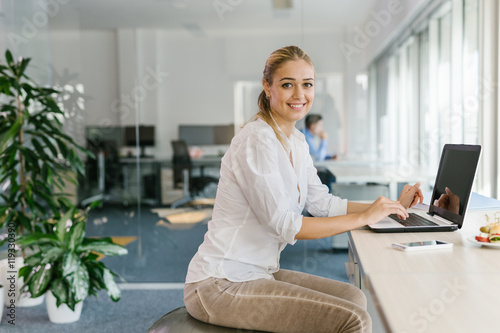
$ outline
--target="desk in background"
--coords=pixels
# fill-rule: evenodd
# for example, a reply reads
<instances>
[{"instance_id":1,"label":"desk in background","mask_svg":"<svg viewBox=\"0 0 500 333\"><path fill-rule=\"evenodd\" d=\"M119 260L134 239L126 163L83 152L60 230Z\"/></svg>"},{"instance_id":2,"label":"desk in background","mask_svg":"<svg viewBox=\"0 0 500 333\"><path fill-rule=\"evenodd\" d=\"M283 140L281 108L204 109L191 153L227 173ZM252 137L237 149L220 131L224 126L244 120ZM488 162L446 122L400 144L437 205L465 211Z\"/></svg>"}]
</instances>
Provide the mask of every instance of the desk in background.
<instances>
[{"instance_id":1,"label":"desk in background","mask_svg":"<svg viewBox=\"0 0 500 333\"><path fill-rule=\"evenodd\" d=\"M326 167L336 178L336 183L343 184L365 184L374 183L388 186L389 190L389 198L396 200L399 195L398 185L401 184L421 182L425 189L435 176L416 170L378 162L341 161L333 160L327 160L314 163L315 167Z\"/></svg>"},{"instance_id":2,"label":"desk in background","mask_svg":"<svg viewBox=\"0 0 500 333\"><path fill-rule=\"evenodd\" d=\"M182 190L176 192L173 187L173 175L170 169L172 168L172 161L169 159L143 158L138 159L132 157L128 158L121 158L120 163L122 167L124 199L129 202L137 201L137 193L138 181L142 182L141 187L141 201L153 205L163 205L168 204L169 200L164 197L168 195L172 196L172 200L178 197L182 197ZM221 156L207 156L198 158L192 160L193 167L198 169L202 175L208 168L220 169L221 160ZM140 169L139 179L137 178L138 166Z\"/></svg>"},{"instance_id":3,"label":"desk in background","mask_svg":"<svg viewBox=\"0 0 500 333\"><path fill-rule=\"evenodd\" d=\"M369 312L374 320L374 332L455 332L488 332L497 330L492 324L498 315L499 302L494 292L500 282L500 249L480 246L467 240L478 234L479 227L485 224L485 214L489 213L491 217L500 209L500 204L498 209L468 211L462 230L452 232L426 233L376 233L365 228L349 232L349 262L346 267L350 281L364 290L370 300ZM391 244L397 242L408 242L435 239L454 243L453 249L430 250L411 252L404 252L393 249Z\"/></svg>"},{"instance_id":4,"label":"desk in background","mask_svg":"<svg viewBox=\"0 0 500 333\"><path fill-rule=\"evenodd\" d=\"M429 183L432 182L432 177L421 172L397 167L393 164L383 163L376 161L326 160L313 163L317 167L327 168L336 178L336 182L330 186L333 194L351 201L357 201L362 200L371 202L381 195L397 200L401 187L408 183L412 184L420 181L422 184L421 188L424 190L429 187ZM332 237L332 247L335 249L347 249L347 234L342 234Z\"/></svg>"}]
</instances>

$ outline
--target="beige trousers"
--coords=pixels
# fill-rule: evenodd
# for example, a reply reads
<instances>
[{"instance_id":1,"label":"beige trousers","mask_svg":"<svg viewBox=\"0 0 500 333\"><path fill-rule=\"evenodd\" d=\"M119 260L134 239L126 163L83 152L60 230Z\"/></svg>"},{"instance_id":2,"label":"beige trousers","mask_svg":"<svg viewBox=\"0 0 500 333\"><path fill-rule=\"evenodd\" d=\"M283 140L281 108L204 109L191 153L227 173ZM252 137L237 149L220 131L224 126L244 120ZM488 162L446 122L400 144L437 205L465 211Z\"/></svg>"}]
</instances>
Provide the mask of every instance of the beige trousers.
<instances>
[{"instance_id":1,"label":"beige trousers","mask_svg":"<svg viewBox=\"0 0 500 333\"><path fill-rule=\"evenodd\" d=\"M366 310L366 297L360 289L349 284L304 273L286 270L281 270L274 274L275 280L261 279L244 282L231 282L226 279L210 278L194 283L186 284L184 291L184 302L189 313L198 320L211 324L242 329L255 330L271 332L301 333L308 332L360 332L367 333L371 332L371 319Z\"/></svg>"}]
</instances>

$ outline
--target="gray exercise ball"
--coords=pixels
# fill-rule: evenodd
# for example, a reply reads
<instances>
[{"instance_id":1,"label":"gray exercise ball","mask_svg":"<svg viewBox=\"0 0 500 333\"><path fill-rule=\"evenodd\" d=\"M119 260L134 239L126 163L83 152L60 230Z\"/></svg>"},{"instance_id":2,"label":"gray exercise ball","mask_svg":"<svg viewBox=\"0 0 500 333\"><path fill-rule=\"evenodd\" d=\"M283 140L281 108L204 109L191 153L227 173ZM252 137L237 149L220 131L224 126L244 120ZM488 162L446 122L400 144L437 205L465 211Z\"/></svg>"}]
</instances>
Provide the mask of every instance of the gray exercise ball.
<instances>
[{"instance_id":1,"label":"gray exercise ball","mask_svg":"<svg viewBox=\"0 0 500 333\"><path fill-rule=\"evenodd\" d=\"M181 307L166 314L158 320L148 329L147 333L241 333L250 332L258 333L261 331L253 331L230 328L204 323L192 317L187 311L185 307Z\"/></svg>"}]
</instances>

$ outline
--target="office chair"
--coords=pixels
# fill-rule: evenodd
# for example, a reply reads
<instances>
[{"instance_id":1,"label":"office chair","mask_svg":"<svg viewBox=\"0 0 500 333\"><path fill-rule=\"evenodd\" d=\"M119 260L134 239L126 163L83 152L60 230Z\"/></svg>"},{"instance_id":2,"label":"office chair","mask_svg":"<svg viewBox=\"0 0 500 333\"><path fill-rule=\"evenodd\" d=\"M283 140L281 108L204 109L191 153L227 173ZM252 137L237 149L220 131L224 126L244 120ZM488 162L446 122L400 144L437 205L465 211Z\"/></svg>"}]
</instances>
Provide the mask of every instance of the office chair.
<instances>
[{"instance_id":1,"label":"office chair","mask_svg":"<svg viewBox=\"0 0 500 333\"><path fill-rule=\"evenodd\" d=\"M120 198L111 195L111 190L119 184L120 184L121 172L119 163L118 152L115 142L109 141L94 141L87 139L87 148L95 154L96 159L88 159L86 165L86 181L88 186L93 187L93 185L97 185L97 193L80 201L80 205L84 207L95 201L101 201L101 206L104 201L120 201Z\"/></svg>"},{"instance_id":2,"label":"office chair","mask_svg":"<svg viewBox=\"0 0 500 333\"><path fill-rule=\"evenodd\" d=\"M214 177L206 176L202 172L200 176L196 177L192 176L192 163L187 144L184 140L172 140L173 156L172 162L173 168L174 188L183 188L183 198L180 199L171 204L171 208L175 208L193 201L195 196L199 195L209 184L218 184L218 179Z\"/></svg>"}]
</instances>

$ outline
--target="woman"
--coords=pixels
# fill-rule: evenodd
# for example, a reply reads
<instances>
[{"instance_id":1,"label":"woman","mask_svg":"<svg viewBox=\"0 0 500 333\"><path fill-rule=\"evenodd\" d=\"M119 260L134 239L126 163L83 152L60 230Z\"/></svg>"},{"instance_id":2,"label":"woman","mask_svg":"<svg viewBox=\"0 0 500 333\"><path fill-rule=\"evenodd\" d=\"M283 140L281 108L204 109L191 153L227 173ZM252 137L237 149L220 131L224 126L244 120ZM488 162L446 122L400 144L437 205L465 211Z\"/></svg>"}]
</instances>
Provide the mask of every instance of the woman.
<instances>
[{"instance_id":1,"label":"woman","mask_svg":"<svg viewBox=\"0 0 500 333\"><path fill-rule=\"evenodd\" d=\"M202 321L223 326L274 332L371 332L371 320L366 310L366 298L359 289L348 284L303 273L279 269L279 256L287 243L293 244L299 239L313 239L331 236L378 221L389 214L397 214L404 218L408 216L405 208L416 203L423 196L417 185L406 187L398 202L381 197L370 205L349 202L329 194L326 186L322 185L316 173L304 135L295 128L295 123L307 114L314 100L314 69L311 59L298 47L290 46L274 51L266 62L263 80L264 89L259 97L259 111L254 120L247 123L235 137L222 160L221 173L213 215L203 242L189 265L184 294L185 307L192 316ZM301 212L305 209L316 217L304 217Z\"/></svg>"}]
</instances>

